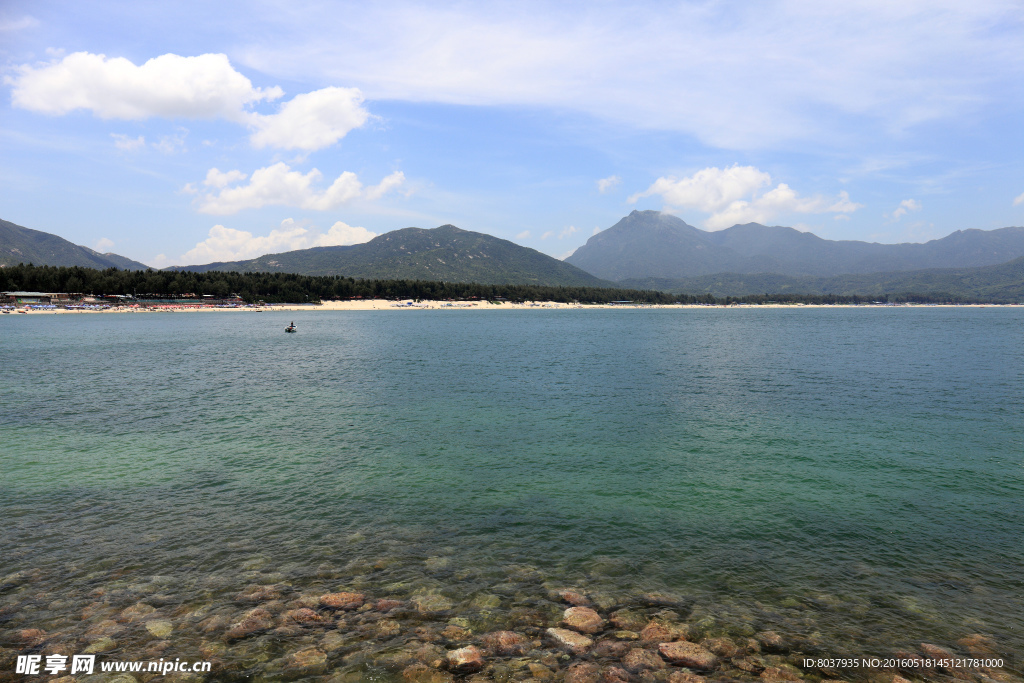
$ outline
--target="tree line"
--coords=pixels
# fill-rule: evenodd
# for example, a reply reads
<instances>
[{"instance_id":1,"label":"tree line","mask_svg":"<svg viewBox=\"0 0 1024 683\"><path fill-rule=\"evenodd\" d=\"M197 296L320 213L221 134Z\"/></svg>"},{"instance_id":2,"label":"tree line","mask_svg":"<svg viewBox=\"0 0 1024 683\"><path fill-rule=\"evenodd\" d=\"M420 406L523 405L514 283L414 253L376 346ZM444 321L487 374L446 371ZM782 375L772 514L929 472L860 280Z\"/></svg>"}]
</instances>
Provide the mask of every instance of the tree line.
<instances>
[{"instance_id":1,"label":"tree line","mask_svg":"<svg viewBox=\"0 0 1024 683\"><path fill-rule=\"evenodd\" d=\"M967 299L946 294L934 295L897 294L884 296L772 294L717 298L709 294L675 294L661 291L612 288L439 282L415 280L358 279L341 276L307 276L283 273L254 273L211 271L202 273L146 270L95 269L82 267L20 265L0 268L0 291L31 291L80 293L90 295L128 295L140 298L155 297L175 298L190 295L222 298L237 294L248 303L301 303L335 299L445 300L538 301L601 303L624 301L652 304L765 304L770 303L857 304L874 302L969 303Z\"/></svg>"}]
</instances>

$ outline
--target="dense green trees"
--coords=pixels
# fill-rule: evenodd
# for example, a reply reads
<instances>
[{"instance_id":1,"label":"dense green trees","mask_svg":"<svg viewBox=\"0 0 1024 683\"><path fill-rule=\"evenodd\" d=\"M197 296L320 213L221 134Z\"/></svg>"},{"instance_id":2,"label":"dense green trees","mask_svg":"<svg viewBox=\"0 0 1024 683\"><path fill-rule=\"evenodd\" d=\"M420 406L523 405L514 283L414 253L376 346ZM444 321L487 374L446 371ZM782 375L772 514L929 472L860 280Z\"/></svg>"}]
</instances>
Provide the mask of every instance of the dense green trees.
<instances>
[{"instance_id":1,"label":"dense green trees","mask_svg":"<svg viewBox=\"0 0 1024 683\"><path fill-rule=\"evenodd\" d=\"M873 301L938 303L971 301L963 296L906 294L870 297L860 296L773 294L717 298L709 294L689 295L658 291L587 287L551 287L527 285L492 285L411 280L360 280L337 276L306 276L278 273L249 273L212 271L203 273L143 270L93 269L81 267L37 266L20 264L16 266L0 268L0 291L77 292L96 295L120 295L173 297L185 294L224 296L236 293L248 302L263 301L270 303L315 302L327 299L365 298L434 300L465 299L599 303L628 300L638 303L665 304L674 303L801 303L834 304L869 303Z\"/></svg>"}]
</instances>

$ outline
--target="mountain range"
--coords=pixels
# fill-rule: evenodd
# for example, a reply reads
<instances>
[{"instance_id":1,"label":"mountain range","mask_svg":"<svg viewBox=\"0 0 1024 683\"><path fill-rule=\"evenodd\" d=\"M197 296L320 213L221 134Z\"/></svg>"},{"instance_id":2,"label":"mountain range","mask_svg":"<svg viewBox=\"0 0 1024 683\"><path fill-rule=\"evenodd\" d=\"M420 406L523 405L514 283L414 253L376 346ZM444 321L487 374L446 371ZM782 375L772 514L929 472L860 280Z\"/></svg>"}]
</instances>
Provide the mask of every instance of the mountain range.
<instances>
[{"instance_id":1,"label":"mountain range","mask_svg":"<svg viewBox=\"0 0 1024 683\"><path fill-rule=\"evenodd\" d=\"M444 225L433 229L405 228L380 235L366 243L348 246L319 247L263 256L250 260L187 266L172 266L173 270L204 272L214 270L248 272L284 272L305 275L337 275L366 279L398 279L490 284L525 284L555 286L613 286L574 266L529 248L485 234L463 230L451 225Z\"/></svg>"},{"instance_id":2,"label":"mountain range","mask_svg":"<svg viewBox=\"0 0 1024 683\"><path fill-rule=\"evenodd\" d=\"M853 295L873 297L899 293L995 301L1024 300L1024 228L1012 227L989 231L965 230L922 244L887 244L827 240L789 228L748 223L717 232L704 232L671 215L653 211L636 211L593 237L564 262L506 240L445 225L432 229L408 228L385 233L364 244L313 248L263 256L248 260L172 267L165 270L198 272L217 271L292 273L302 275L335 275L365 279L397 279L492 284L606 287L613 286L692 294L708 293L717 297L774 294ZM101 254L58 237L0 220L0 266L22 263L144 270L146 265L115 254Z\"/></svg>"},{"instance_id":3,"label":"mountain range","mask_svg":"<svg viewBox=\"0 0 1024 683\"><path fill-rule=\"evenodd\" d=\"M1008 262L995 265L965 268L930 269L864 274L846 274L830 276L790 276L774 274L755 274L721 273L678 279L643 278L622 280L616 285L630 289L655 290L696 295L707 293L717 297L759 295L784 295L788 294L852 296L879 298L893 294L908 294L936 297L947 296L953 299L975 301L1014 302L1024 301L1024 256Z\"/></svg>"},{"instance_id":4,"label":"mountain range","mask_svg":"<svg viewBox=\"0 0 1024 683\"><path fill-rule=\"evenodd\" d=\"M102 269L113 267L120 269L143 270L149 267L144 264L113 253L102 254L87 247L76 245L56 235L23 227L4 220L0 220L0 266L16 265L20 263L32 263L38 265L69 266L78 266Z\"/></svg>"},{"instance_id":5,"label":"mountain range","mask_svg":"<svg viewBox=\"0 0 1024 683\"><path fill-rule=\"evenodd\" d=\"M565 261L599 277L617 282L651 278L676 280L719 273L746 274L769 273L794 277L876 273L941 268L962 268L994 265L1024 256L1024 227L1011 227L988 231L974 229L955 232L943 238L923 243L884 244L855 241L833 241L787 227L749 223L714 232L700 230L671 215L655 211L634 211L609 229L600 232L569 256Z\"/></svg>"}]
</instances>

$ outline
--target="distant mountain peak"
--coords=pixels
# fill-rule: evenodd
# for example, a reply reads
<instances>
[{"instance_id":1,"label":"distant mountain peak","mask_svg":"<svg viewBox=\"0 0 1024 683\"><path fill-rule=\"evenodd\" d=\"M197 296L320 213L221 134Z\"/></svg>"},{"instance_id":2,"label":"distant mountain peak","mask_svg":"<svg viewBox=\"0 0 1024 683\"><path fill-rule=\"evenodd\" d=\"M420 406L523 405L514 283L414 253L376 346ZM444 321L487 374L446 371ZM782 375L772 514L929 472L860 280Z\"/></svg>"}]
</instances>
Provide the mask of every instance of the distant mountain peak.
<instances>
[{"instance_id":1,"label":"distant mountain peak","mask_svg":"<svg viewBox=\"0 0 1024 683\"><path fill-rule=\"evenodd\" d=\"M655 211L633 211L614 225L591 238L564 261L603 278L613 280L652 278L680 279L719 273L772 273L791 276L828 275L947 268L978 267L1003 263L1024 255L1024 229L1014 228L986 231L974 229L959 230L944 238L921 244L889 245L848 240L834 241L784 226L768 226L751 222L712 232L700 230L671 214Z\"/></svg>"}]
</instances>

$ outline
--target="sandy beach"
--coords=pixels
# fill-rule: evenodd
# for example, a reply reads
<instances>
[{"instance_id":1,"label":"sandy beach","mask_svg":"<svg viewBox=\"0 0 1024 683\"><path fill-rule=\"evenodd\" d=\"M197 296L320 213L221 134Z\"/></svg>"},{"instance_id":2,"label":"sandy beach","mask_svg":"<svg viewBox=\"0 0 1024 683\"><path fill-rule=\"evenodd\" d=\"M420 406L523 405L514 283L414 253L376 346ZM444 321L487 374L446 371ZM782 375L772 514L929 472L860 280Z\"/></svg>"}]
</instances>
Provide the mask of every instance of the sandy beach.
<instances>
[{"instance_id":1,"label":"sandy beach","mask_svg":"<svg viewBox=\"0 0 1024 683\"><path fill-rule=\"evenodd\" d=\"M374 300L346 300L326 301L319 304L281 304L229 307L174 305L143 306L139 305L89 309L56 307L27 307L2 309L4 314L25 314L32 315L113 313L132 314L167 313L186 313L302 311L361 311L428 310L474 310L478 311L571 309L579 310L628 309L697 309L718 308L739 309L743 308L774 309L860 308L927 307L939 308L964 307L1015 307L1021 304L760 304L707 305L703 304L584 304L544 301L528 302L451 301Z\"/></svg>"}]
</instances>

